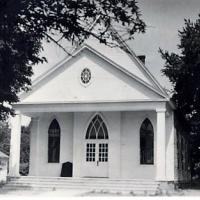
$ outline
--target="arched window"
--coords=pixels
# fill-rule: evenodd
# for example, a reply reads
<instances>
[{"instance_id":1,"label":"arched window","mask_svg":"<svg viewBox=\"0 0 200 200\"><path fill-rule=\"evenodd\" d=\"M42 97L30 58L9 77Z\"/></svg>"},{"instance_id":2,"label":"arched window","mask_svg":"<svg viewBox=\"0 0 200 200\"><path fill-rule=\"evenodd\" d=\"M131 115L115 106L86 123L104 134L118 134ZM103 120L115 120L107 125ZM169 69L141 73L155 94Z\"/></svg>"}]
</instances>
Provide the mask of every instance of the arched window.
<instances>
[{"instance_id":1,"label":"arched window","mask_svg":"<svg viewBox=\"0 0 200 200\"><path fill-rule=\"evenodd\" d=\"M100 115L97 114L92 120L89 125L86 133L86 139L108 139L108 132L106 126L104 122L100 116Z\"/></svg>"},{"instance_id":2,"label":"arched window","mask_svg":"<svg viewBox=\"0 0 200 200\"><path fill-rule=\"evenodd\" d=\"M106 126L100 115L97 114L91 121L87 129L86 135L85 139L87 140L86 149L86 162L93 162L97 161L98 163L101 162L108 162L108 131Z\"/></svg>"},{"instance_id":3,"label":"arched window","mask_svg":"<svg viewBox=\"0 0 200 200\"><path fill-rule=\"evenodd\" d=\"M51 123L49 127L48 134L48 162L51 163L59 163L60 155L60 127L56 119L54 119Z\"/></svg>"},{"instance_id":4,"label":"arched window","mask_svg":"<svg viewBox=\"0 0 200 200\"><path fill-rule=\"evenodd\" d=\"M142 124L140 130L140 164L153 164L154 162L154 134L153 127L149 119L145 119Z\"/></svg>"}]
</instances>

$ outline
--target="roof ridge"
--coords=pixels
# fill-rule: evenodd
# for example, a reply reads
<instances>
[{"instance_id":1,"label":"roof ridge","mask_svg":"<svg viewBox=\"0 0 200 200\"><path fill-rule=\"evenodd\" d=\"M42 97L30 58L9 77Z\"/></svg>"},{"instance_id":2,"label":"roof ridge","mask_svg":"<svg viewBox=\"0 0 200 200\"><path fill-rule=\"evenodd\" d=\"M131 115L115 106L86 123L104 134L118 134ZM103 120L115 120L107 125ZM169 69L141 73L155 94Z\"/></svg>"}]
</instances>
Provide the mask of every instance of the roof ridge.
<instances>
[{"instance_id":1,"label":"roof ridge","mask_svg":"<svg viewBox=\"0 0 200 200\"><path fill-rule=\"evenodd\" d=\"M134 51L133 51L123 39L114 27L111 24L111 30L113 33L114 38L119 45L119 49L120 48L126 53L130 56L130 58L135 60L139 65L138 67L139 69L141 65L141 69L145 71L142 72L141 70L141 73L145 74L146 71L147 77L151 80L153 84L155 84L155 89L156 90L160 91L166 97L168 97L168 95L157 81L150 72L138 58ZM70 57L73 57L77 50L80 50L85 45L87 46L86 40L82 41L84 42L78 44L71 48L70 55L68 55L63 59L61 61L54 65L48 70L43 73L34 80L33 81L33 85L37 84L37 82L39 82L48 74L50 74L55 70L55 66L57 66L56 69L57 68L63 64L66 60L70 59ZM100 16L98 16L95 21L88 29L90 31L94 28L97 22L100 18Z\"/></svg>"},{"instance_id":2,"label":"roof ridge","mask_svg":"<svg viewBox=\"0 0 200 200\"><path fill-rule=\"evenodd\" d=\"M106 61L110 63L114 66L119 70L129 76L136 80L138 82L146 87L147 87L154 92L166 98L166 96L160 91L154 87L150 85L149 84L138 77L131 72L126 69L122 67L114 61L109 58L106 57L96 50L91 46L87 44L83 44L80 49L76 49L76 51L74 51L72 58L77 56L76 55L85 48L87 48L88 49L97 55L98 55L102 58L107 60ZM41 79L36 79L38 80L34 82L33 87L33 88L38 84L46 77L48 76L56 70L60 68L63 64L64 63L71 59L69 56L68 58L59 63L59 65L54 65L54 67L49 70L48 73L43 74L40 78ZM22 99L26 98L26 93L22 93L21 96Z\"/></svg>"},{"instance_id":3,"label":"roof ridge","mask_svg":"<svg viewBox=\"0 0 200 200\"><path fill-rule=\"evenodd\" d=\"M129 46L122 38L115 28L112 25L111 27L112 29L116 35L117 42L119 41L122 46L121 48L127 53L131 55L135 60L136 58L137 63L138 61L139 63L143 69L144 70L146 71L148 75L157 87L167 96L169 96L162 86L160 84L156 79L151 73L146 66L142 63L140 59L138 59L137 55L135 53Z\"/></svg>"}]
</instances>

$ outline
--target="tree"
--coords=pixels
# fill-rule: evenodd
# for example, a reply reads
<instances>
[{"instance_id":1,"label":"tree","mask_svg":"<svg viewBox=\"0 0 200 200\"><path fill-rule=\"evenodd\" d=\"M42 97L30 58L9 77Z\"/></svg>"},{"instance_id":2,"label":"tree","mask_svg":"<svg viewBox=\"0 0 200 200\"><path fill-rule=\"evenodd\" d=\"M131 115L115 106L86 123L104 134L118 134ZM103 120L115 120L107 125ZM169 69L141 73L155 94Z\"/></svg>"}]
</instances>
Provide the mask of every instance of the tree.
<instances>
[{"instance_id":1,"label":"tree","mask_svg":"<svg viewBox=\"0 0 200 200\"><path fill-rule=\"evenodd\" d=\"M30 150L30 125L28 126L22 126L21 131L21 138L20 155L20 174L25 175L27 175L29 172L29 166Z\"/></svg>"},{"instance_id":2,"label":"tree","mask_svg":"<svg viewBox=\"0 0 200 200\"><path fill-rule=\"evenodd\" d=\"M6 154L7 155L9 155L10 149L10 130L9 126L7 122L0 122L0 151Z\"/></svg>"},{"instance_id":3,"label":"tree","mask_svg":"<svg viewBox=\"0 0 200 200\"><path fill-rule=\"evenodd\" d=\"M195 174L198 170L199 175L197 176L200 177L200 170L195 166L200 166L198 163L200 163L200 142L199 144L200 138L200 14L197 20L193 23L190 19L186 20L183 29L179 33L180 43L177 48L180 50L180 54L170 53L166 51L160 50L162 57L165 61L165 65L162 71L164 75L168 77L173 86L172 95L172 99L175 104L177 108L177 112L183 116L188 124L190 129L190 135L192 146L192 155L193 171Z\"/></svg>"},{"instance_id":4,"label":"tree","mask_svg":"<svg viewBox=\"0 0 200 200\"><path fill-rule=\"evenodd\" d=\"M172 100L174 101L177 108L184 116L187 121L193 126L194 125L196 129L198 124L200 120L200 64L200 17L194 23L189 20L185 20L185 26L182 31L179 31L180 43L178 47L181 53L180 54L170 53L166 51L160 50L162 57L166 62L163 70L162 71L169 79L173 86L173 93Z\"/></svg>"},{"instance_id":5,"label":"tree","mask_svg":"<svg viewBox=\"0 0 200 200\"><path fill-rule=\"evenodd\" d=\"M79 44L91 35L98 39L102 43L109 45L108 39L113 36L110 26L120 26L120 31L122 28L127 39L132 39L136 32L145 32L145 24L141 18L139 9L135 0L51 0L1 0L0 3L0 120L5 120L8 114L14 114L14 112L9 105L18 101L18 93L22 91L26 91L30 89L31 84L32 66L40 62L44 62L47 60L43 57L39 57L42 50L42 40L52 41L59 45L67 54L68 52L59 43L62 38L66 39L73 44L75 42ZM90 28L93 23L99 24L99 28L96 32L92 32ZM55 34L59 34L59 39L55 39Z\"/></svg>"},{"instance_id":6,"label":"tree","mask_svg":"<svg viewBox=\"0 0 200 200\"><path fill-rule=\"evenodd\" d=\"M20 174L25 175L27 175L29 171L29 163L30 145L30 125L26 126L22 126L21 129L21 137L20 156ZM11 131L7 122L0 122L0 151L4 153L9 156L10 152L10 145Z\"/></svg>"}]
</instances>

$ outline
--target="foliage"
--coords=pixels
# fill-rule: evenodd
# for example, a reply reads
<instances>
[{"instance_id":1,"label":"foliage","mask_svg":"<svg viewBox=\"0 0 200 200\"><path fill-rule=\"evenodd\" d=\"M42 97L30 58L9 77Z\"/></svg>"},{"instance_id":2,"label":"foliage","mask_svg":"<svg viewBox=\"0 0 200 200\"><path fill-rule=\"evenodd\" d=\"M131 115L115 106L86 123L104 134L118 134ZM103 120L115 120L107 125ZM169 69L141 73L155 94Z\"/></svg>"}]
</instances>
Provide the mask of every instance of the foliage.
<instances>
[{"instance_id":1,"label":"foliage","mask_svg":"<svg viewBox=\"0 0 200 200\"><path fill-rule=\"evenodd\" d=\"M28 173L29 167L29 163L30 145L30 126L22 126L21 131L21 137L20 156L20 174L25 175L29 174ZM0 151L4 153L9 156L10 152L10 135L11 131L7 122L0 122Z\"/></svg>"},{"instance_id":2,"label":"foliage","mask_svg":"<svg viewBox=\"0 0 200 200\"><path fill-rule=\"evenodd\" d=\"M190 128L191 150L191 159L193 172L193 176L197 176L195 174L199 173L198 177L200 178L200 171L197 166L200 166L198 163L200 163L200 148L199 150L200 142L200 14L195 22L193 22L190 20L185 20L185 24L183 28L179 33L180 43L177 48L180 50L180 54L170 53L166 51L160 50L162 57L165 61L165 65L162 71L164 75L168 77L173 86L172 100L173 100L176 106L179 113L183 115Z\"/></svg>"},{"instance_id":3,"label":"foliage","mask_svg":"<svg viewBox=\"0 0 200 200\"><path fill-rule=\"evenodd\" d=\"M21 133L21 138L20 155L20 174L25 175L27 175L29 171L29 165L30 149L30 128L31 127L27 126L28 127L22 126Z\"/></svg>"},{"instance_id":4,"label":"foliage","mask_svg":"<svg viewBox=\"0 0 200 200\"><path fill-rule=\"evenodd\" d=\"M173 86L173 94L172 98L176 105L179 111L184 115L186 119L196 132L197 131L198 123L200 120L200 60L200 18L195 21L197 22L192 22L189 20L185 20L185 26L182 31L179 31L180 43L178 47L181 52L180 55L173 53L170 54L169 52L160 50L163 58L166 61L164 69L162 71L169 79Z\"/></svg>"},{"instance_id":5,"label":"foliage","mask_svg":"<svg viewBox=\"0 0 200 200\"><path fill-rule=\"evenodd\" d=\"M9 155L10 149L10 130L9 126L7 122L0 122L0 151L6 154L7 155Z\"/></svg>"},{"instance_id":6,"label":"foliage","mask_svg":"<svg viewBox=\"0 0 200 200\"><path fill-rule=\"evenodd\" d=\"M46 61L45 57L40 57L40 53L42 50L42 40L52 41L59 45L67 54L68 52L59 43L62 38L69 40L70 42L80 44L85 39L92 35L97 38L100 42L108 44L108 38L112 37L111 25L120 27L120 31L124 31L123 35L126 35L126 39L132 39L135 32L145 32L145 24L141 18L139 9L135 0L61 0L17 0L1 0L0 3L0 120L5 120L8 115L14 113L9 105L18 101L18 93L22 91L26 91L30 89L31 81L30 77L33 73L32 66L40 62ZM91 27L94 23L99 24L98 29L94 32L91 31ZM60 36L59 39L55 39L54 35L57 33Z\"/></svg>"}]
</instances>

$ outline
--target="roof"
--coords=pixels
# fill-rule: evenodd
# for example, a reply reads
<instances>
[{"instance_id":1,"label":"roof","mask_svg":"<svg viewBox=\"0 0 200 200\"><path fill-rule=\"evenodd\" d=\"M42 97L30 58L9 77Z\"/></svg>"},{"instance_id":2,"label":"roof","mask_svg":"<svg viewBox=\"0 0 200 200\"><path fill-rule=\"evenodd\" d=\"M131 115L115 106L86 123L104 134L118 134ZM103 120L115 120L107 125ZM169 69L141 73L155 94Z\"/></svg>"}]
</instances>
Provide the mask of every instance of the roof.
<instances>
[{"instance_id":1,"label":"roof","mask_svg":"<svg viewBox=\"0 0 200 200\"><path fill-rule=\"evenodd\" d=\"M74 58L78 54L86 48L97 54L108 61L112 62L119 69L125 73L130 75L133 78L158 94L159 94L163 97L168 101L169 101L170 97L158 82L155 78L149 71L132 50L122 39L120 35L113 29L114 33L116 37L117 38L115 42L118 44L118 47L111 47L101 43L96 39L93 37L91 37L85 41L79 46L75 47L71 52L71 55L69 55L64 59L52 67L40 76L34 80L32 85L34 90L35 87L36 89L36 85L40 85L40 83L49 76L53 74L57 69L63 66L63 64ZM28 95L24 94L20 95L21 100Z\"/></svg>"}]
</instances>

